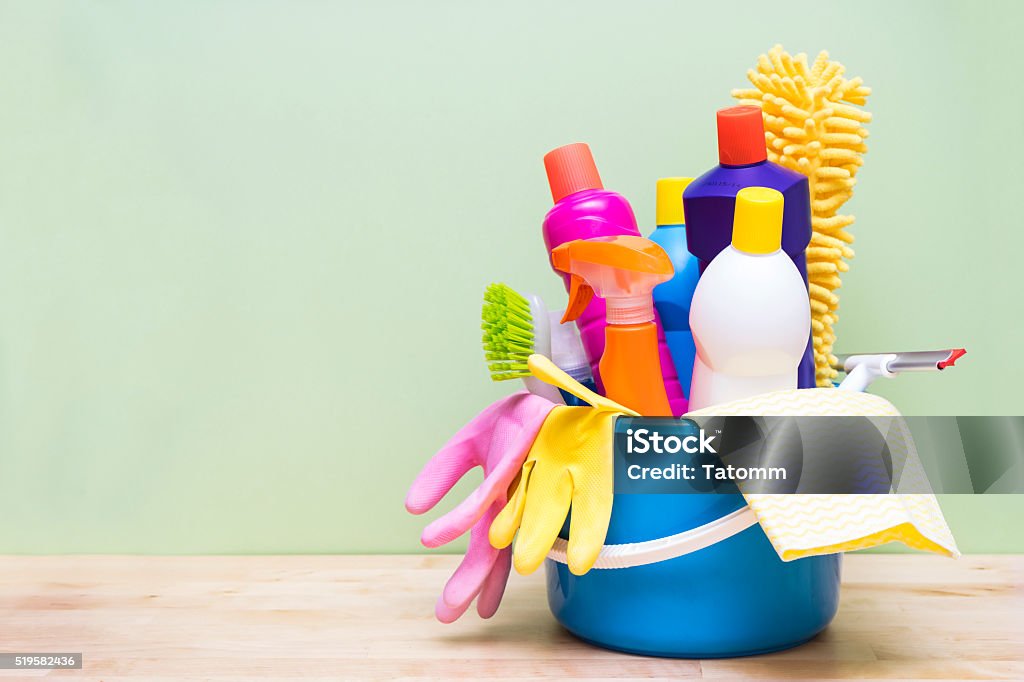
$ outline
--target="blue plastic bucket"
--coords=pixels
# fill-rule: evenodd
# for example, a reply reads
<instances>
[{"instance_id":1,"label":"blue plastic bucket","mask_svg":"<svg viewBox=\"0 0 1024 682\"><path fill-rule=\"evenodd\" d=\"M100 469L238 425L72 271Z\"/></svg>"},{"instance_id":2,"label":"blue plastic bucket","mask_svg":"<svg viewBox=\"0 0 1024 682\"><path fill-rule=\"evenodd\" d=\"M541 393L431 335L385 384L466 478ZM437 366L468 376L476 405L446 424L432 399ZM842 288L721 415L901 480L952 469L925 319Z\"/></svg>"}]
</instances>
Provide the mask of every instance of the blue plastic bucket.
<instances>
[{"instance_id":1,"label":"blue plastic bucket","mask_svg":"<svg viewBox=\"0 0 1024 682\"><path fill-rule=\"evenodd\" d=\"M625 568L594 568L582 577L571 574L566 565L550 559L546 561L548 600L553 614L565 628L582 639L605 648L647 655L688 658L736 657L786 649L807 641L827 626L838 610L841 555L829 555L782 562L758 524L676 558ZM678 495L616 495L606 546L657 540L701 527L713 530L725 519L744 514L745 502L739 494L686 494Z\"/></svg>"}]
</instances>

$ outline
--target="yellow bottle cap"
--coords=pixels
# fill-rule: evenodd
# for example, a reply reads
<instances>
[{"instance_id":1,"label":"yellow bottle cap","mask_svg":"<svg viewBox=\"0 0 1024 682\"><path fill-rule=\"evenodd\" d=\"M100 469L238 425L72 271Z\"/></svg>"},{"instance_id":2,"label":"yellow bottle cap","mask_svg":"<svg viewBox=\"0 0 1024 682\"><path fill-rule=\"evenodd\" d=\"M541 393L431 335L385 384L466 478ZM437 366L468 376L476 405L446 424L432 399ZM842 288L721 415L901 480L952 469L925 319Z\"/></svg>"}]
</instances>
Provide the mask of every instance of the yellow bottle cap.
<instances>
[{"instance_id":1,"label":"yellow bottle cap","mask_svg":"<svg viewBox=\"0 0 1024 682\"><path fill-rule=\"evenodd\" d=\"M736 200L732 238L732 246L739 250L751 254L767 254L781 249L784 197L778 190L762 187L747 187L738 192Z\"/></svg>"},{"instance_id":2,"label":"yellow bottle cap","mask_svg":"<svg viewBox=\"0 0 1024 682\"><path fill-rule=\"evenodd\" d=\"M670 177L657 180L656 187L656 225L680 225L685 224L684 210L682 200L683 191L693 179L688 177Z\"/></svg>"}]
</instances>

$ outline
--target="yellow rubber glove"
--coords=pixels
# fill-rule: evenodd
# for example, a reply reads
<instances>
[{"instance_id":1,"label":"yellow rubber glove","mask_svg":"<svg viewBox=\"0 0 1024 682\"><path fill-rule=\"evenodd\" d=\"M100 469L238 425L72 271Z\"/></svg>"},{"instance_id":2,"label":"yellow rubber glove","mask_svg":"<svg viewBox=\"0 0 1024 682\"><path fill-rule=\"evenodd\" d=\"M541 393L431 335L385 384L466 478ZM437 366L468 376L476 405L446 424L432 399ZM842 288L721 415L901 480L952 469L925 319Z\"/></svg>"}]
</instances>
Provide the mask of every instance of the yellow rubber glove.
<instances>
[{"instance_id":1,"label":"yellow rubber glove","mask_svg":"<svg viewBox=\"0 0 1024 682\"><path fill-rule=\"evenodd\" d=\"M556 406L544 421L522 468L520 481L508 503L493 521L489 531L490 542L497 550L509 546L518 532L513 554L513 563L518 573L529 574L539 567L557 539L571 506L572 512L567 554L569 568L575 575L583 575L593 566L603 546L612 510L614 475L613 442L615 418L621 415L640 416L635 412L589 390L571 378L544 356L535 354L529 357L528 365L532 374L543 381L563 389L588 403L591 407Z\"/></svg>"}]
</instances>

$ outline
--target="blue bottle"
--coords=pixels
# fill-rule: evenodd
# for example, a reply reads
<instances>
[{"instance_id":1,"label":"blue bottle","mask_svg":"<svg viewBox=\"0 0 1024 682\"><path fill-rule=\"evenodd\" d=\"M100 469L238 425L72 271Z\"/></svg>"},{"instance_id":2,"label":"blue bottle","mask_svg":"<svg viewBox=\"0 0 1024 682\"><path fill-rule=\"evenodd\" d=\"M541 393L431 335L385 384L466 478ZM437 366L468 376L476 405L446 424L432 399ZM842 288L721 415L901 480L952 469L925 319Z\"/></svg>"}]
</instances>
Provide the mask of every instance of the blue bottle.
<instances>
[{"instance_id":1,"label":"blue bottle","mask_svg":"<svg viewBox=\"0 0 1024 682\"><path fill-rule=\"evenodd\" d=\"M675 273L672 279L656 287L653 292L654 302L684 395L688 400L695 353L695 346L689 323L690 304L699 276L699 261L688 251L682 196L685 189L693 178L659 178L656 190L656 228L649 238L666 251L675 269Z\"/></svg>"}]
</instances>

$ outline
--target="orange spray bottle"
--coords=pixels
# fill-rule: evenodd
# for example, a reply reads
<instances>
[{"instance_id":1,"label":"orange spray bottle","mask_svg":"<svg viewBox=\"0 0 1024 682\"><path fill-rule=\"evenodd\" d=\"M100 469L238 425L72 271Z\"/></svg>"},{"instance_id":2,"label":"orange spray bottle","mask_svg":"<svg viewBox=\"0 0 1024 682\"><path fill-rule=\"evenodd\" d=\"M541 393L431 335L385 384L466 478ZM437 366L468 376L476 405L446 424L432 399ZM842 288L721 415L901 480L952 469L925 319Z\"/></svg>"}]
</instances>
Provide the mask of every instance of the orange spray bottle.
<instances>
[{"instance_id":1,"label":"orange spray bottle","mask_svg":"<svg viewBox=\"0 0 1024 682\"><path fill-rule=\"evenodd\" d=\"M599 366L607 397L646 416L673 416L662 378L652 293L655 286L670 279L674 272L671 260L660 246L646 238L624 235L570 241L552 250L552 263L556 269L571 276L568 305L562 323L573 320L583 312L595 294L606 301L605 347Z\"/></svg>"}]
</instances>

